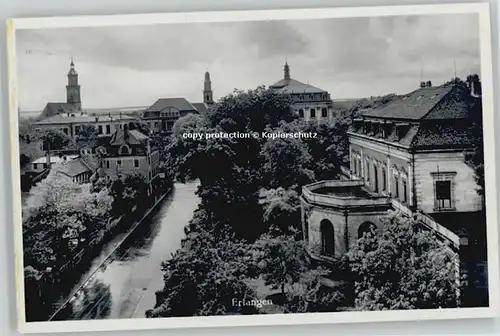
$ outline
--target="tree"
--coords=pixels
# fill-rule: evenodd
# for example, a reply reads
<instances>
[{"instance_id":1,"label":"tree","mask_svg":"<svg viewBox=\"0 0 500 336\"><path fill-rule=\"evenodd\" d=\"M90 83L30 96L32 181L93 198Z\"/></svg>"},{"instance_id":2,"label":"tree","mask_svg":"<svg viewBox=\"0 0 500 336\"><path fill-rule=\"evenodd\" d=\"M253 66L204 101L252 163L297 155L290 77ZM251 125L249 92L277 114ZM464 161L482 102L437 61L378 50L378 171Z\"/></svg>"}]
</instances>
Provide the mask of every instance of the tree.
<instances>
[{"instance_id":1,"label":"tree","mask_svg":"<svg viewBox=\"0 0 500 336\"><path fill-rule=\"evenodd\" d=\"M351 270L355 284L355 309L360 310L415 309L456 307L458 285L457 281L456 256L449 254L446 246L442 245L431 231L426 231L413 219L401 216L397 213L392 213L385 219L383 228L378 232L372 231L362 236L346 255L346 258Z\"/></svg>"},{"instance_id":2,"label":"tree","mask_svg":"<svg viewBox=\"0 0 500 336\"><path fill-rule=\"evenodd\" d=\"M266 234L254 243L254 249L259 252L257 260L257 264L263 269L262 274L267 285L271 285L272 289L280 289L282 295L285 295L287 289L290 290L294 284L300 280L302 274L308 269L305 252L301 241L297 241L291 236L283 235L275 237Z\"/></svg>"},{"instance_id":3,"label":"tree","mask_svg":"<svg viewBox=\"0 0 500 336\"><path fill-rule=\"evenodd\" d=\"M58 150L62 149L70 143L70 139L65 133L55 130L45 130L40 137L42 143L42 147L45 151Z\"/></svg>"},{"instance_id":4,"label":"tree","mask_svg":"<svg viewBox=\"0 0 500 336\"><path fill-rule=\"evenodd\" d=\"M212 234L206 231L201 230L196 232L191 232L183 242L183 246L171 258L162 264L164 275L165 287L157 295L160 299L156 304L155 308L146 312L147 317L201 316L256 313L255 308L242 305L234 304L233 299L246 301L255 299L255 294L244 281L249 266L246 246L233 241L219 240L214 240ZM202 219L198 217L197 221Z\"/></svg>"},{"instance_id":5,"label":"tree","mask_svg":"<svg viewBox=\"0 0 500 336\"><path fill-rule=\"evenodd\" d=\"M277 188L282 187L286 189L290 188L299 189L303 185L310 183L314 178L314 173L308 168L312 160L312 156L308 153L307 148L300 139L292 138L281 138L279 139L268 139L263 146L261 152L262 158L263 184L271 188Z\"/></svg>"},{"instance_id":6,"label":"tree","mask_svg":"<svg viewBox=\"0 0 500 336\"><path fill-rule=\"evenodd\" d=\"M282 188L277 189L263 190L261 192L261 202L263 209L263 220L267 225L269 227L275 228L275 232L279 235L285 234L290 235L298 234L301 238L301 207L299 195L295 190L286 190Z\"/></svg>"},{"instance_id":7,"label":"tree","mask_svg":"<svg viewBox=\"0 0 500 336\"><path fill-rule=\"evenodd\" d=\"M317 269L311 269L303 272L298 282L293 287L293 291L286 293L284 304L284 313L291 313L324 312L334 312L340 310L346 303L346 287L344 283L335 283L332 289L322 284L321 278L329 274L326 270L319 268Z\"/></svg>"},{"instance_id":8,"label":"tree","mask_svg":"<svg viewBox=\"0 0 500 336\"><path fill-rule=\"evenodd\" d=\"M317 124L317 123L300 120L289 123L282 123L279 129L283 132L288 133L300 132L313 134L315 136L300 139L305 144L311 158L308 162L306 168L314 172L314 176L316 180L337 179L341 170L341 166L348 162L349 152L349 143L347 135L349 120L344 118L337 118L329 122Z\"/></svg>"},{"instance_id":9,"label":"tree","mask_svg":"<svg viewBox=\"0 0 500 336\"><path fill-rule=\"evenodd\" d=\"M78 139L84 140L93 140L97 139L98 135L98 133L96 129L97 128L92 125L87 124L81 125L77 135Z\"/></svg>"},{"instance_id":10,"label":"tree","mask_svg":"<svg viewBox=\"0 0 500 336\"><path fill-rule=\"evenodd\" d=\"M112 182L110 188L110 194L112 195L113 199L112 211L115 216L119 216L131 213L136 206L139 209L143 209L147 206L149 201L148 194L148 184L142 175L129 175L122 179L117 179Z\"/></svg>"},{"instance_id":11,"label":"tree","mask_svg":"<svg viewBox=\"0 0 500 336\"><path fill-rule=\"evenodd\" d=\"M217 216L217 221L230 224L238 237L252 241L268 230L262 223L261 208L258 203L259 191L263 185L261 173L261 150L264 140L256 138L240 138L214 137L198 139L181 136L181 133L206 134L261 132L268 127L276 127L281 119L290 121L295 118L290 109L289 101L273 91L259 88L247 92L237 91L221 99L215 107L202 116L184 118L176 127L176 133L167 149L166 164L175 172L177 180L200 179L200 186L197 192L204 206Z\"/></svg>"},{"instance_id":12,"label":"tree","mask_svg":"<svg viewBox=\"0 0 500 336\"><path fill-rule=\"evenodd\" d=\"M109 218L112 199L105 187L98 192L92 192L91 184L78 185L69 178L56 172L52 169L47 178L36 185L31 191L23 216L23 220L25 255L26 265L30 265L40 270L57 262L61 260L65 248L63 238L64 233L70 230L80 235L84 232L89 235L104 228ZM58 251L57 255L54 251Z\"/></svg>"}]
</instances>

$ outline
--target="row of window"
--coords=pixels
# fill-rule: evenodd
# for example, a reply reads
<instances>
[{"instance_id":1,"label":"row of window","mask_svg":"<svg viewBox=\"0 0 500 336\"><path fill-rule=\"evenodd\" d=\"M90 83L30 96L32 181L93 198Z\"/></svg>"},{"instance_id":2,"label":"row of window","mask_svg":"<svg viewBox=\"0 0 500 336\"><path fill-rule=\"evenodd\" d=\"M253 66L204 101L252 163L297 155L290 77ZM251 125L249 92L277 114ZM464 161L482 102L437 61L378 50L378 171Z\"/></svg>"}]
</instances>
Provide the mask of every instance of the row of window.
<instances>
[{"instance_id":1,"label":"row of window","mask_svg":"<svg viewBox=\"0 0 500 336\"><path fill-rule=\"evenodd\" d=\"M160 127L162 131L166 131L168 132L172 131L174 123L175 122L171 122L161 123L157 121L153 122L155 123L148 123L150 124L150 128L156 129L160 129Z\"/></svg>"},{"instance_id":2,"label":"row of window","mask_svg":"<svg viewBox=\"0 0 500 336\"><path fill-rule=\"evenodd\" d=\"M309 100L307 101L315 100L320 101L325 100L329 100L330 98L328 94L327 93L323 93L321 94L294 94L292 95L294 100L300 100L298 101Z\"/></svg>"},{"instance_id":3,"label":"row of window","mask_svg":"<svg viewBox=\"0 0 500 336\"><path fill-rule=\"evenodd\" d=\"M406 177L400 174L394 173L391 175L392 181L391 190L388 190L387 179L387 173L386 166L379 166L366 160L363 172L361 168L361 159L353 156L351 165L354 175L363 177L367 185L371 186L374 191L378 193L390 192L391 196L405 203L408 203L408 181ZM456 173L441 173L437 172L432 174L434 181L434 211L454 209L453 192L453 177ZM381 181L378 180L380 176Z\"/></svg>"},{"instance_id":4,"label":"row of window","mask_svg":"<svg viewBox=\"0 0 500 336\"><path fill-rule=\"evenodd\" d=\"M321 254L325 256L331 257L335 257L335 236L333 224L327 219L323 219L320 223L321 245ZM376 227L374 223L370 222L363 222L358 228L358 239L362 238L365 235L376 231Z\"/></svg>"},{"instance_id":5,"label":"row of window","mask_svg":"<svg viewBox=\"0 0 500 336\"><path fill-rule=\"evenodd\" d=\"M374 191L378 193L390 192L392 196L407 204L408 200L408 185L407 178L398 174L392 174L392 190L388 190L387 179L387 170L385 166L379 166L374 163L370 164L369 160L365 160L364 170L361 169L361 159L354 157L352 160L352 170L356 176L362 176L368 185L371 186Z\"/></svg>"},{"instance_id":6,"label":"row of window","mask_svg":"<svg viewBox=\"0 0 500 336\"><path fill-rule=\"evenodd\" d=\"M328 116L328 109L326 108L322 108L321 111L321 117L323 118L327 118ZM312 108L309 110L310 114L310 118L316 118L316 109L314 108ZM299 109L299 115L302 119L304 116L304 109Z\"/></svg>"},{"instance_id":7,"label":"row of window","mask_svg":"<svg viewBox=\"0 0 500 336\"><path fill-rule=\"evenodd\" d=\"M102 161L101 162L100 166L103 167L104 163L105 162L105 164L107 169L110 169L110 160L105 160L107 161ZM138 159L134 159L134 164L132 165L136 168L140 167L140 161ZM121 167L122 165L122 161L121 159L117 159L116 162L117 166Z\"/></svg>"},{"instance_id":8,"label":"row of window","mask_svg":"<svg viewBox=\"0 0 500 336\"><path fill-rule=\"evenodd\" d=\"M176 118L180 117L180 112L178 111L169 111L165 112L161 112L161 117L176 117Z\"/></svg>"}]
</instances>

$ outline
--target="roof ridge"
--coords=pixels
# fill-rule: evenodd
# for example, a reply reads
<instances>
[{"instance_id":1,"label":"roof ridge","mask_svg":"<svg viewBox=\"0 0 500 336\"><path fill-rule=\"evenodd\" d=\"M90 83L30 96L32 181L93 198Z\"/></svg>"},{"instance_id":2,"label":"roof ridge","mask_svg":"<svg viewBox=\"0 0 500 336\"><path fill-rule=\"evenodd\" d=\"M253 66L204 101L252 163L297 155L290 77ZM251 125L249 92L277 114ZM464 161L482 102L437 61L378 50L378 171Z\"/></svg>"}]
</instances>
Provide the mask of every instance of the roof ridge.
<instances>
[{"instance_id":1,"label":"roof ridge","mask_svg":"<svg viewBox=\"0 0 500 336\"><path fill-rule=\"evenodd\" d=\"M443 100L455 87L454 85L447 87L444 85L440 85L442 86L438 86L438 88L445 89L449 90L444 94L443 94L441 98L436 101L435 104L418 120L426 119L424 118L430 114L430 113L434 111L434 110Z\"/></svg>"}]
</instances>

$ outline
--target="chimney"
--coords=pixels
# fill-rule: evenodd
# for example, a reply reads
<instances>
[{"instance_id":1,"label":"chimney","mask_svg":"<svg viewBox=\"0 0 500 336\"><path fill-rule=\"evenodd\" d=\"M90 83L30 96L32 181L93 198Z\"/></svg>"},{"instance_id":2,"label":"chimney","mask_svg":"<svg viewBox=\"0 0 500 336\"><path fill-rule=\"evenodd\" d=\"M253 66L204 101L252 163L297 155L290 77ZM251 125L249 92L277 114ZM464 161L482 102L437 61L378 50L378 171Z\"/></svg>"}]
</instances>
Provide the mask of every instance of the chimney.
<instances>
[{"instance_id":1,"label":"chimney","mask_svg":"<svg viewBox=\"0 0 500 336\"><path fill-rule=\"evenodd\" d=\"M432 83L430 80L426 82L426 87L432 87Z\"/></svg>"},{"instance_id":2,"label":"chimney","mask_svg":"<svg viewBox=\"0 0 500 336\"><path fill-rule=\"evenodd\" d=\"M424 88L426 86L426 82L422 81L420 83L420 88Z\"/></svg>"},{"instance_id":3,"label":"chimney","mask_svg":"<svg viewBox=\"0 0 500 336\"><path fill-rule=\"evenodd\" d=\"M475 75L470 75L467 77L467 81L468 87L470 91L471 96L474 97L478 98L482 96L482 87L481 82L478 75L474 74Z\"/></svg>"}]
</instances>

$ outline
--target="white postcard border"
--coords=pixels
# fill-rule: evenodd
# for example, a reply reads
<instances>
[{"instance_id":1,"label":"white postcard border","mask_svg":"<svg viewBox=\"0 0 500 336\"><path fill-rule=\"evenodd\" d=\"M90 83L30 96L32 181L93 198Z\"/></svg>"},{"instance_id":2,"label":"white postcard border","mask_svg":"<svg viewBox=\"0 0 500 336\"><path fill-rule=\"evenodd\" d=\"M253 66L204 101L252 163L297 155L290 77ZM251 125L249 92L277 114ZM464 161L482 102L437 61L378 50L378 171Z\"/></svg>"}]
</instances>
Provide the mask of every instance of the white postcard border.
<instances>
[{"instance_id":1,"label":"white postcard border","mask_svg":"<svg viewBox=\"0 0 500 336\"><path fill-rule=\"evenodd\" d=\"M7 47L8 57L10 124L12 183L15 255L16 293L19 331L23 333L50 333L76 331L142 330L211 327L281 325L374 322L454 319L461 318L491 318L500 315L499 261L497 215L497 198L495 168L495 157L493 77L490 16L488 3L467 3L461 4L389 6L377 7L298 9L246 11L200 12L184 13L82 16L9 19L7 22ZM16 79L15 31L22 29L147 25L175 23L257 21L266 20L285 20L406 15L421 15L458 14L461 13L479 13L481 62L481 77L483 85L483 118L484 146L488 151L485 155L485 192L486 196L489 300L490 307L397 311L348 312L227 316L138 319L32 322L25 322L23 261L19 164L18 125L18 105Z\"/></svg>"}]
</instances>

